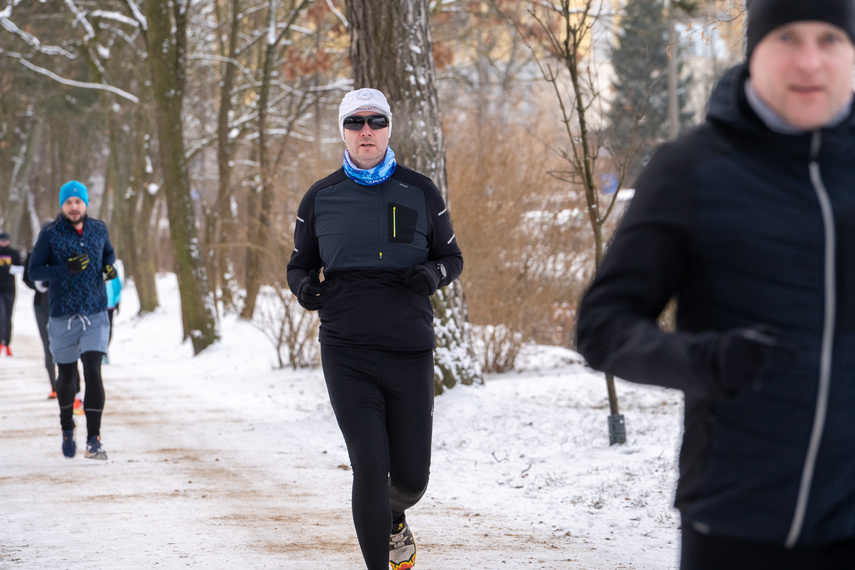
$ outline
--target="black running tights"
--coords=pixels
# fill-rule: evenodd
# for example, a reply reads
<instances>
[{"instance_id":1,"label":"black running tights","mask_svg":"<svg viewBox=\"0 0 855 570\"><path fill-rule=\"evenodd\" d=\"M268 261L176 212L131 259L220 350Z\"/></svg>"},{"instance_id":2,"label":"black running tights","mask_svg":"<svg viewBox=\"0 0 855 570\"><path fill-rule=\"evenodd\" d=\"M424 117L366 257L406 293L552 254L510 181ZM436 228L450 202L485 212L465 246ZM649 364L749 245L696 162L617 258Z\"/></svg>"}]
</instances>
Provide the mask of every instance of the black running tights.
<instances>
[{"instance_id":1,"label":"black running tights","mask_svg":"<svg viewBox=\"0 0 855 570\"><path fill-rule=\"evenodd\" d=\"M411 352L322 345L321 352L323 370L332 406L346 443L353 471L352 508L357 537L368 570L387 570L389 562L389 539L392 520L399 517L422 497L428 484L431 447L434 380L433 354L431 350Z\"/></svg>"},{"instance_id":2,"label":"black running tights","mask_svg":"<svg viewBox=\"0 0 855 570\"><path fill-rule=\"evenodd\" d=\"M12 329L13 308L16 295L14 291L12 292L0 292L0 344L10 345Z\"/></svg>"},{"instance_id":3,"label":"black running tights","mask_svg":"<svg viewBox=\"0 0 855 570\"><path fill-rule=\"evenodd\" d=\"M101 365L103 353L95 351L88 351L79 356L83 366L85 385L84 411L86 416L87 430L87 437L100 435L101 418L105 399L105 395L101 373ZM74 429L73 410L75 394L79 387L79 381L77 361L70 363L58 364L58 375L56 385L57 399L60 409L60 419L62 430Z\"/></svg>"}]
</instances>

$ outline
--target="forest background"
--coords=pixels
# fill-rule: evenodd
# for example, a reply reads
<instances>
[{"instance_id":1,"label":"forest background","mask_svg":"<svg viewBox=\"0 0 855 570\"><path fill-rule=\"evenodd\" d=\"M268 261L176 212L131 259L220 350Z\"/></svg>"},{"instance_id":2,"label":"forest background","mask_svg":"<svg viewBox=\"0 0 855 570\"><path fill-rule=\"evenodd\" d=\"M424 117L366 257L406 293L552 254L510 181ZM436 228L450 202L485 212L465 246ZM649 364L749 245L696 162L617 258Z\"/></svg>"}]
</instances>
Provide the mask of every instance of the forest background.
<instances>
[{"instance_id":1,"label":"forest background","mask_svg":"<svg viewBox=\"0 0 855 570\"><path fill-rule=\"evenodd\" d=\"M559 0L553 2L508 0L8 0L0 16L0 225L20 249L29 250L43 221L58 215L57 190L67 180L78 179L90 188L89 215L107 221L113 242L139 297L140 314L154 311L159 303L153 278L160 271L179 275L185 335L198 353L217 339L217 321L230 312L256 323L278 348L280 366L315 365L317 316L301 310L292 300L285 279L297 207L308 186L340 166L344 148L336 123L338 104L346 91L366 85L388 90L394 114L391 142L401 163L431 175L447 199L466 265L452 304L466 323L461 343L475 360L469 382L483 373L510 370L524 342L571 346L577 299L589 281L635 175L657 145L703 119L707 94L721 71L742 59L743 1ZM413 57L427 63L411 74ZM446 299L433 301L440 317Z\"/></svg>"}]
</instances>

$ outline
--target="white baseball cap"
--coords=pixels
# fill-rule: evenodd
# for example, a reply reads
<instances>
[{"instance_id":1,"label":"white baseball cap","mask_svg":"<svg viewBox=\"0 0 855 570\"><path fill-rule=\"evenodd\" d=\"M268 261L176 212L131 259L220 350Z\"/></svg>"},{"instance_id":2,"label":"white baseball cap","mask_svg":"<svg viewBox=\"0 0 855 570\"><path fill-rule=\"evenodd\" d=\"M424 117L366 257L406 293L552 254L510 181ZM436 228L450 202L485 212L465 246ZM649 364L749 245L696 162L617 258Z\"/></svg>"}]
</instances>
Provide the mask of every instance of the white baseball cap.
<instances>
[{"instance_id":1,"label":"white baseball cap","mask_svg":"<svg viewBox=\"0 0 855 570\"><path fill-rule=\"evenodd\" d=\"M365 111L373 111L387 116L390 120L390 130L391 124L392 113L386 98L382 92L376 89L370 88L362 88L347 93L342 100L339 110L339 125L342 138L344 141L344 132L343 123L344 119L358 112Z\"/></svg>"}]
</instances>

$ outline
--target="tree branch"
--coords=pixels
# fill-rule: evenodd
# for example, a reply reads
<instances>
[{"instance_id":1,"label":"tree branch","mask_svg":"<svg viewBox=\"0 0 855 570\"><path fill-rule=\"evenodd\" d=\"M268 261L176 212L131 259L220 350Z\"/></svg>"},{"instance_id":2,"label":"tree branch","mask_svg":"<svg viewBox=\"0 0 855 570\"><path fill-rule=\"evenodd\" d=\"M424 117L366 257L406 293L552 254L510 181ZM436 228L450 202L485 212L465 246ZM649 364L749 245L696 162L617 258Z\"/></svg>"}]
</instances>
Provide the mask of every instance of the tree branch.
<instances>
[{"instance_id":1,"label":"tree branch","mask_svg":"<svg viewBox=\"0 0 855 570\"><path fill-rule=\"evenodd\" d=\"M82 82L64 78L48 70L33 64L23 58L19 58L19 62L24 66L36 72L44 75L64 85L89 89L96 89L110 92L120 96L134 103L139 103L139 99L132 94L110 85Z\"/></svg>"}]
</instances>

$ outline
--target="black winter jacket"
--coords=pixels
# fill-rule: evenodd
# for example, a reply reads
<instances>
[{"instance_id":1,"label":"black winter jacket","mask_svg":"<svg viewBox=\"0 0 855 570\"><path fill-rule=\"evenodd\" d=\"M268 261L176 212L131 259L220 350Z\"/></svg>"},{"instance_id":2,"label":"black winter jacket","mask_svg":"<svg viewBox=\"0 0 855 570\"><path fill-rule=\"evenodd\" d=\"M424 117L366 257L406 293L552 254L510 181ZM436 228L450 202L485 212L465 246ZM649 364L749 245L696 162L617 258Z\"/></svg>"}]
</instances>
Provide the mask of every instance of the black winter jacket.
<instances>
[{"instance_id":1,"label":"black winter jacket","mask_svg":"<svg viewBox=\"0 0 855 570\"><path fill-rule=\"evenodd\" d=\"M769 130L749 108L743 91L748 72L744 65L729 70L714 89L705 125L658 149L637 182L635 195L578 312L577 348L594 368L637 382L681 389L685 392L684 432L675 505L696 530L723 536L807 546L855 537L855 115L841 126L800 135L778 135ZM711 350L721 331L765 323L779 329L782 341L795 348L797 356L774 353L757 389L727 399L714 387ZM677 299L677 333L665 333L656 326L657 317L672 297Z\"/></svg>"},{"instance_id":2,"label":"black winter jacket","mask_svg":"<svg viewBox=\"0 0 855 570\"><path fill-rule=\"evenodd\" d=\"M287 267L287 278L291 291L299 297L299 286L312 270L323 268L324 305L319 311L321 323L319 337L322 343L394 350L428 350L434 347L433 311L429 297L419 296L403 281L406 269L430 261L444 264L446 275L440 282L440 287L447 285L461 274L464 260L456 241L450 218L440 193L430 178L398 164L391 178L378 185L366 186L353 181L340 169L316 183L308 190L299 207L294 237L294 250Z\"/></svg>"},{"instance_id":3,"label":"black winter jacket","mask_svg":"<svg viewBox=\"0 0 855 570\"><path fill-rule=\"evenodd\" d=\"M21 255L19 251L10 246L0 247L0 292L15 295L16 291L16 284L14 275L10 271L12 266L21 266Z\"/></svg>"}]
</instances>

